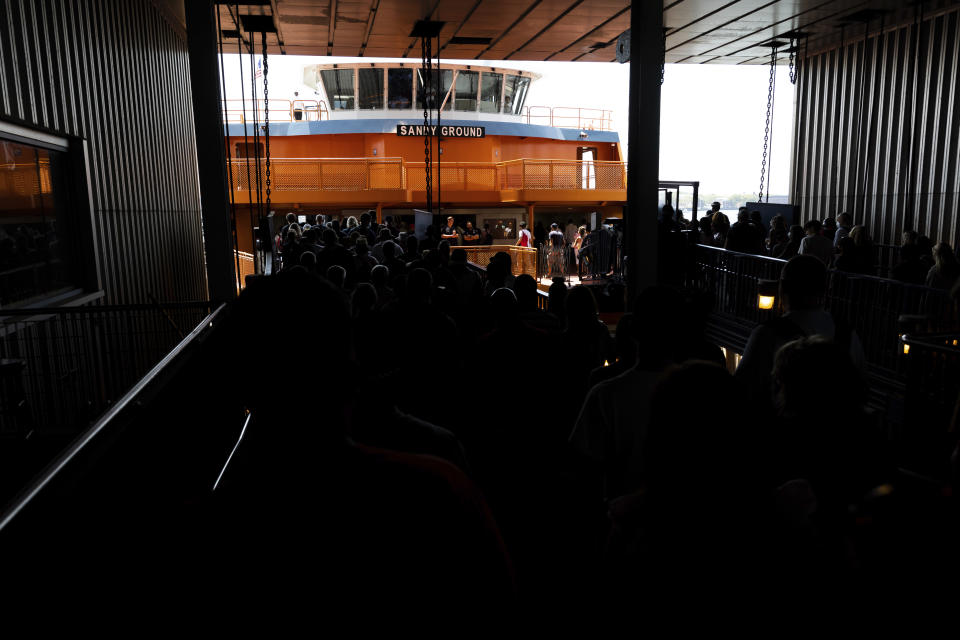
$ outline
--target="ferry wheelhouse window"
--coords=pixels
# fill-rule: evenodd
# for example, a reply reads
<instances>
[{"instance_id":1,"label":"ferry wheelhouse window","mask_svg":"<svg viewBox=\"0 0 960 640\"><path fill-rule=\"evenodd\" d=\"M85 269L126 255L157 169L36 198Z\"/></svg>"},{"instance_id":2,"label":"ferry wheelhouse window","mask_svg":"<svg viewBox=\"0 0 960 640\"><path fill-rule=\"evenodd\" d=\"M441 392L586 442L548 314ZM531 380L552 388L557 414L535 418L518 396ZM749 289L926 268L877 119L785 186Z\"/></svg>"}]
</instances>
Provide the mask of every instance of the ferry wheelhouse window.
<instances>
[{"instance_id":1,"label":"ferry wheelhouse window","mask_svg":"<svg viewBox=\"0 0 960 640\"><path fill-rule=\"evenodd\" d=\"M387 73L388 93L388 108L393 109L410 109L413 103L412 99L413 75L412 69L388 69Z\"/></svg>"},{"instance_id":2,"label":"ferry wheelhouse window","mask_svg":"<svg viewBox=\"0 0 960 640\"><path fill-rule=\"evenodd\" d=\"M355 104L354 69L329 69L320 71L327 96L328 102L333 110L354 110Z\"/></svg>"},{"instance_id":3,"label":"ferry wheelhouse window","mask_svg":"<svg viewBox=\"0 0 960 640\"><path fill-rule=\"evenodd\" d=\"M67 153L0 138L0 306L33 301L79 287L74 241L70 236L71 224L68 218L68 180L66 176Z\"/></svg>"},{"instance_id":4,"label":"ferry wheelhouse window","mask_svg":"<svg viewBox=\"0 0 960 640\"><path fill-rule=\"evenodd\" d=\"M521 112L529 85L530 79L525 77L513 75L507 75L504 90L504 113L517 114Z\"/></svg>"},{"instance_id":5,"label":"ferry wheelhouse window","mask_svg":"<svg viewBox=\"0 0 960 640\"><path fill-rule=\"evenodd\" d=\"M429 106L434 109L442 103L450 90L452 82L452 70L442 70L440 75L441 85L439 100L432 97L436 93L437 79L437 71L433 70L430 74L426 89L424 86L424 73L422 69L417 69L417 109L424 109L424 94L431 96L428 102ZM453 105L451 100L447 99L444 110L451 110Z\"/></svg>"},{"instance_id":6,"label":"ferry wheelhouse window","mask_svg":"<svg viewBox=\"0 0 960 640\"><path fill-rule=\"evenodd\" d=\"M477 107L477 99L479 84L479 73L474 71L459 71L457 75L455 109L462 111L476 111Z\"/></svg>"},{"instance_id":7,"label":"ferry wheelhouse window","mask_svg":"<svg viewBox=\"0 0 960 640\"><path fill-rule=\"evenodd\" d=\"M358 71L358 102L360 110L384 109L384 74L382 68L360 68Z\"/></svg>"},{"instance_id":8,"label":"ferry wheelhouse window","mask_svg":"<svg viewBox=\"0 0 960 640\"><path fill-rule=\"evenodd\" d=\"M488 113L498 113L500 108L502 81L502 74L490 73L484 72L482 76L480 96L480 111Z\"/></svg>"}]
</instances>

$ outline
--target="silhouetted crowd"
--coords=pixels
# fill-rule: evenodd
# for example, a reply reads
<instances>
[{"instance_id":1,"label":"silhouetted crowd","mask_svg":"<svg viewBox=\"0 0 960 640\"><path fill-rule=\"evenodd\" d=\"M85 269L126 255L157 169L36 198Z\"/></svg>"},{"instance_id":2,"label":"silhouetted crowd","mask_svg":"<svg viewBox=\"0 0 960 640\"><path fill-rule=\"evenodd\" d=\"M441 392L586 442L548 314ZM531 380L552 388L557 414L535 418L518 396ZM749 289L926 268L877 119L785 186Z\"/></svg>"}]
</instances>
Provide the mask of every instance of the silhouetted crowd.
<instances>
[{"instance_id":1,"label":"silhouetted crowd","mask_svg":"<svg viewBox=\"0 0 960 640\"><path fill-rule=\"evenodd\" d=\"M731 225L728 216L719 209L721 203L715 202L711 210L696 223L686 220L669 205L662 208L660 229L696 231L698 243L747 254L762 255L787 260L797 255L814 255L827 266L844 272L874 276L884 276L898 281L942 289L951 289L960 275L960 262L955 251L945 242L934 244L929 237L912 230L903 231L900 244L890 265L880 265L878 252L865 225L854 225L852 216L846 212L823 220L811 219L802 225L788 226L783 215L774 215L766 226L761 213L744 207L739 208L737 221Z\"/></svg>"},{"instance_id":2,"label":"silhouetted crowd","mask_svg":"<svg viewBox=\"0 0 960 640\"><path fill-rule=\"evenodd\" d=\"M654 286L643 291L612 332L599 318L596 296L603 290L555 282L544 294L530 275L514 275L509 254L500 252L481 270L445 241L429 247L361 216L351 241L327 226L320 232L288 230L281 274L250 279L232 311L245 362L252 351L259 375L242 388L253 423L216 493L223 541L244 530L246 542L223 547L246 558L231 576L237 589L269 590L271 598L299 598L291 585L271 579L278 567L305 566L308 580L320 579L336 589L330 600L359 602L373 610L394 605L421 610L470 611L476 616L603 611L614 617L656 612L657 603L797 604L888 593L904 580L947 566L955 556L956 512L939 484L903 472L876 416L866 412L863 351L855 332L821 308L827 267L809 254L790 258L780 278L784 315L755 329L734 376L721 349L705 337L712 293Z\"/></svg>"}]
</instances>

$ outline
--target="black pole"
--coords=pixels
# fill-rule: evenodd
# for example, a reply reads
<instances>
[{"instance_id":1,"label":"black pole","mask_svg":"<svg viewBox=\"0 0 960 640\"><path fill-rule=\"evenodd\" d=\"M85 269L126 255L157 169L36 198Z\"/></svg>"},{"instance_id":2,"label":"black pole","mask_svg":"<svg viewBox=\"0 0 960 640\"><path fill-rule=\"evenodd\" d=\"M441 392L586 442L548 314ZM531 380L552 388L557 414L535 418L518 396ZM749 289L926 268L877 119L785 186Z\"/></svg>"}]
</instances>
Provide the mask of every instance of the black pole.
<instances>
[{"instance_id":1,"label":"black pole","mask_svg":"<svg viewBox=\"0 0 960 640\"><path fill-rule=\"evenodd\" d=\"M213 4L207 1L185 2L186 20L195 131L207 276L209 297L215 303L227 301L236 297L236 277L232 246L227 176L225 170L225 143L222 119L216 24Z\"/></svg>"},{"instance_id":2,"label":"black pole","mask_svg":"<svg viewBox=\"0 0 960 640\"><path fill-rule=\"evenodd\" d=\"M657 282L658 250L657 211L658 207L661 66L663 59L663 0L634 0L631 7L629 112L627 197L628 203L625 230L626 253L628 258L628 308L641 290Z\"/></svg>"},{"instance_id":3,"label":"black pole","mask_svg":"<svg viewBox=\"0 0 960 640\"><path fill-rule=\"evenodd\" d=\"M698 214L699 190L699 181L695 181L693 184L693 202L692 209L691 218L694 223L698 222L697 212ZM698 231L695 228L694 231Z\"/></svg>"}]
</instances>

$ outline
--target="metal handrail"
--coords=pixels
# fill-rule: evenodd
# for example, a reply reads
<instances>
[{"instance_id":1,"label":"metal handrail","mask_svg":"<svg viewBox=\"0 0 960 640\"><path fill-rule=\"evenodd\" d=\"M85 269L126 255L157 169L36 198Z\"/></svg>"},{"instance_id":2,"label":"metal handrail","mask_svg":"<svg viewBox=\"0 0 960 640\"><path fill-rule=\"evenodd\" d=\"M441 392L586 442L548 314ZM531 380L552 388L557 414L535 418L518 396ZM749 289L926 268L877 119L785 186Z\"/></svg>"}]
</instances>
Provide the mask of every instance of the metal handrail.
<instances>
[{"instance_id":1,"label":"metal handrail","mask_svg":"<svg viewBox=\"0 0 960 640\"><path fill-rule=\"evenodd\" d=\"M902 287L919 291L942 293L942 290L914 283L911 283L875 275L852 272L847 272L830 267L827 272L843 273L849 278L895 284ZM696 244L700 248L753 259L762 260L783 264L788 260L757 254L743 253L709 245Z\"/></svg>"},{"instance_id":2,"label":"metal handrail","mask_svg":"<svg viewBox=\"0 0 960 640\"><path fill-rule=\"evenodd\" d=\"M227 305L222 304L205 318L178 344L90 427L81 435L63 452L11 502L9 507L0 516L0 533L36 497L76 456L104 431L108 429L124 410L138 401L138 397L192 344L208 329L213 326ZM136 305L147 309L151 305ZM77 307L69 310L76 311Z\"/></svg>"},{"instance_id":3,"label":"metal handrail","mask_svg":"<svg viewBox=\"0 0 960 640\"><path fill-rule=\"evenodd\" d=\"M152 304L140 303L136 304L81 306L38 307L0 308L0 319L7 316L44 316L84 314L101 314L124 311L152 311L159 308L168 309L183 309L209 307L211 303L201 300L195 301L165 302L158 304Z\"/></svg>"},{"instance_id":4,"label":"metal handrail","mask_svg":"<svg viewBox=\"0 0 960 640\"><path fill-rule=\"evenodd\" d=\"M222 101L222 112L224 122L233 123L243 123L249 120L253 113L255 104L261 116L268 107L271 122L297 122L295 115L297 103L301 106L300 110L303 114L302 121L320 121L329 119L329 112L323 100L316 100L298 99L293 101L279 98L271 98L267 101L258 97L255 101L251 99L226 99ZM316 114L316 117L309 117L309 114Z\"/></svg>"},{"instance_id":5,"label":"metal handrail","mask_svg":"<svg viewBox=\"0 0 960 640\"><path fill-rule=\"evenodd\" d=\"M948 291L875 276L829 269L824 308L849 322L860 337L868 362L873 369L895 372L899 366L893 346L896 342L899 320L902 315L921 313L929 317L932 324L942 329L953 329L957 321L953 316L953 304ZM689 276L692 280L708 286L717 296L717 313L752 325L767 318L771 312L760 312L756 299L758 282L762 279L778 279L785 260L759 255L740 253L717 247L693 244L698 257L692 261Z\"/></svg>"},{"instance_id":6,"label":"metal handrail","mask_svg":"<svg viewBox=\"0 0 960 640\"><path fill-rule=\"evenodd\" d=\"M571 128L600 131L614 131L612 110L578 107L553 107L537 105L524 106L521 115L527 124L544 124L548 126L559 128ZM536 110L545 110L546 114L537 113Z\"/></svg>"},{"instance_id":7,"label":"metal handrail","mask_svg":"<svg viewBox=\"0 0 960 640\"><path fill-rule=\"evenodd\" d=\"M491 191L512 189L593 191L598 190L626 190L626 163L617 161L522 158L497 162L478 162L456 161L439 163L433 175L442 174L444 185L462 185L464 191ZM341 190L345 188L355 191L374 189L424 189L423 185L418 183L410 184L409 176L423 170L424 162L407 162L401 157L368 158L271 158L271 168L275 175L274 191ZM363 185L344 183L344 176L334 176L334 180L325 182L324 167L331 168L337 166L388 167L396 164L401 174L384 176L379 181L366 176ZM235 174L236 190L243 191L246 179L245 169L248 159L234 159L232 163ZM314 173L308 174L294 172L288 179L283 167L314 167ZM292 180L296 186L285 187L284 179ZM389 187L383 181L391 177Z\"/></svg>"}]
</instances>

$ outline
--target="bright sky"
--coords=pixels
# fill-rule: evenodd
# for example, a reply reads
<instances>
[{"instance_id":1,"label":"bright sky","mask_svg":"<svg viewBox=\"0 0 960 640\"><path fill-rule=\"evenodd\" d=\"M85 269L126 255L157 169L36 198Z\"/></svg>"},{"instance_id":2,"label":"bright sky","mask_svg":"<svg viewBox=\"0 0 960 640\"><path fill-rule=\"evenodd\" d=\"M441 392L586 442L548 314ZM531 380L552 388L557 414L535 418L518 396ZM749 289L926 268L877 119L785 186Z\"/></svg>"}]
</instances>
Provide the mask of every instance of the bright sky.
<instances>
[{"instance_id":1,"label":"bright sky","mask_svg":"<svg viewBox=\"0 0 960 640\"><path fill-rule=\"evenodd\" d=\"M755 193L759 186L768 90L769 67L754 65L667 65L662 89L660 175L665 180L699 180L701 193L729 194L738 193ZM615 63L484 61L485 65L533 71L543 76L532 84L526 105L567 106L611 109L625 152L627 145L629 66ZM771 195L787 195L789 190L794 87L789 81L787 67L779 66L777 72L771 170ZM289 98L300 85L304 65L355 62L389 62L386 59L284 56L270 56L270 96ZM240 80L237 55L224 55L226 93L229 98L240 98ZM244 91L249 96L249 59L244 57ZM443 60L451 64L474 64L478 61Z\"/></svg>"}]
</instances>

